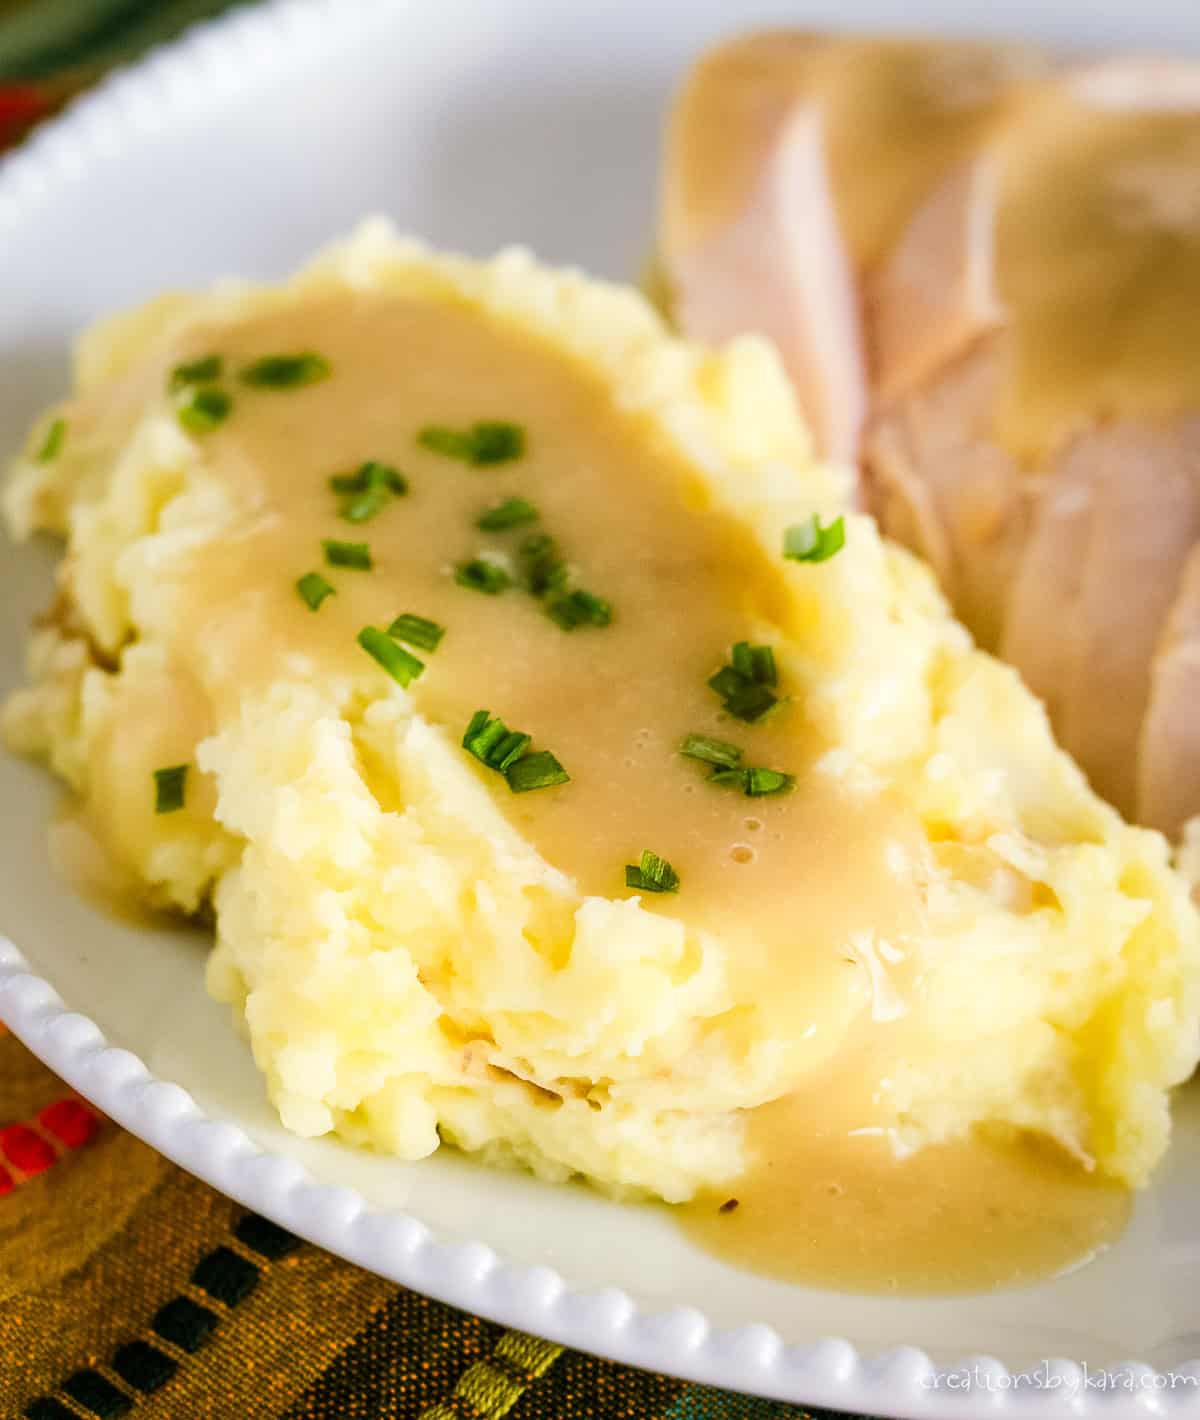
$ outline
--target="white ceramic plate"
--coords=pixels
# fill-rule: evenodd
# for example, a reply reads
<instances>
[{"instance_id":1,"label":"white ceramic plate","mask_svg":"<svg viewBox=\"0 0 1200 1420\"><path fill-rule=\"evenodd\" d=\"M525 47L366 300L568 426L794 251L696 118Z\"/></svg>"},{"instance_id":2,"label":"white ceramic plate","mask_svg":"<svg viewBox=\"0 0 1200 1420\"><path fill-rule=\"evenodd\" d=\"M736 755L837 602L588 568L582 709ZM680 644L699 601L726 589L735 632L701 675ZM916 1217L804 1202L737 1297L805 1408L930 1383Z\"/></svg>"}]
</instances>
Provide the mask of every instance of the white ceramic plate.
<instances>
[{"instance_id":1,"label":"white ceramic plate","mask_svg":"<svg viewBox=\"0 0 1200 1420\"><path fill-rule=\"evenodd\" d=\"M1200 1101L1182 1100L1172 1156L1123 1241L1091 1267L1046 1285L969 1300L872 1300L790 1287L727 1268L688 1244L664 1209L616 1206L581 1188L554 1188L444 1154L415 1167L284 1133L267 1107L248 1053L202 990L202 938L133 930L98 916L55 881L43 832L57 792L44 773L0 754L0 927L21 950L0 939L0 1013L30 1047L101 1109L215 1186L328 1248L400 1282L495 1319L628 1362L774 1397L897 1416L1162 1414L1200 1407L1200 1289ZM756 20L846 21L844 4L587 0L281 0L211 25L88 97L0 170L0 450L14 447L32 415L65 388L69 336L100 312L225 273L276 277L371 210L433 241L484 255L510 240L606 275L632 276L649 245L659 127L670 86L689 56L718 32ZM1008 27L1054 41L1186 44L1195 0L1130 6L1123 0L1018 0L1004 12ZM0 695L18 682L27 621L46 599L53 553L47 547L0 553ZM861 0L853 23L975 28L962 4L947 0ZM1132 1355L1143 1364L1093 1384ZM1193 1377L1154 1382L1148 1367ZM975 1374L955 1369L983 1354Z\"/></svg>"}]
</instances>

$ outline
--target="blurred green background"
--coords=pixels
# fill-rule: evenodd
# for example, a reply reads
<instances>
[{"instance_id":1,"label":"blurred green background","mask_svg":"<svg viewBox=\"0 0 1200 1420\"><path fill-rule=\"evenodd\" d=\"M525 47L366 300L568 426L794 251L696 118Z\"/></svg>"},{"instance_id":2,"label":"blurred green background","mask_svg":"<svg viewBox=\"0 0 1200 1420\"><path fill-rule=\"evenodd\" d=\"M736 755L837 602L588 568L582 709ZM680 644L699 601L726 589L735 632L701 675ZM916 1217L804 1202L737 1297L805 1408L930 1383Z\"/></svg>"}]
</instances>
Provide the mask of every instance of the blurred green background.
<instances>
[{"instance_id":1,"label":"blurred green background","mask_svg":"<svg viewBox=\"0 0 1200 1420\"><path fill-rule=\"evenodd\" d=\"M74 71L99 72L167 38L193 22L251 0L0 0L0 82L37 80Z\"/></svg>"}]
</instances>

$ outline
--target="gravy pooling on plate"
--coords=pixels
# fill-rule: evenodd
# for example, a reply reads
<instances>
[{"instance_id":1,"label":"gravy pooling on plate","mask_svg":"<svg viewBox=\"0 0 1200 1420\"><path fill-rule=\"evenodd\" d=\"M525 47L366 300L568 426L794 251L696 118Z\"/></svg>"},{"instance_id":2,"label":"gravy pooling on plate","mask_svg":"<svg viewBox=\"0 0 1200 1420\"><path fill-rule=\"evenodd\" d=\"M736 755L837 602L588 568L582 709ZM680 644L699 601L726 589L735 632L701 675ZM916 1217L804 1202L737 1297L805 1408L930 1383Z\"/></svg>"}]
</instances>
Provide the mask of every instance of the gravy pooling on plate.
<instances>
[{"instance_id":1,"label":"gravy pooling on plate","mask_svg":"<svg viewBox=\"0 0 1200 1420\"><path fill-rule=\"evenodd\" d=\"M35 443L23 493L49 522L65 508L73 543L63 590L108 662L88 660L87 638L53 627L39 649L41 684L10 710L10 733L32 750L49 733L109 848L168 901L214 900L218 942L209 982L242 1013L284 1122L418 1157L443 1139L497 1158L694 1204L688 1226L718 1250L765 1267L763 1217L783 1218L770 1266L805 1279L877 1288L985 1287L1060 1270L1111 1238L1165 1140L1162 1088L1190 1064L1200 928L1155 836L1124 827L1053 748L1033 701L950 624L921 570L837 504L835 479L807 458L773 359L759 346L713 356L673 343L634 298L525 266L442 264L375 238L288 296L236 297L116 330L106 367Z\"/></svg>"}]
</instances>

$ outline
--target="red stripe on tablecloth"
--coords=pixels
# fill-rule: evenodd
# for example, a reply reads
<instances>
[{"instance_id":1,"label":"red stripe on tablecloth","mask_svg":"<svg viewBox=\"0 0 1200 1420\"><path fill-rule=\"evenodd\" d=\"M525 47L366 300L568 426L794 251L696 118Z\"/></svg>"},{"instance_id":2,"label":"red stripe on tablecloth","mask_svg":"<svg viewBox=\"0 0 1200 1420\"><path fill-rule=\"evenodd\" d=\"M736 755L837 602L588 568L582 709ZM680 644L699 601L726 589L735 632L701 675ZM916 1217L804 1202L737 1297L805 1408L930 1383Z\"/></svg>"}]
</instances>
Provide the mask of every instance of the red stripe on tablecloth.
<instances>
[{"instance_id":1,"label":"red stripe on tablecloth","mask_svg":"<svg viewBox=\"0 0 1200 1420\"><path fill-rule=\"evenodd\" d=\"M11 1192L15 1186L43 1173L68 1153L85 1146L94 1138L100 1127L101 1119L81 1101L72 1096L64 1096L43 1108L34 1119L0 1128L0 1197Z\"/></svg>"}]
</instances>

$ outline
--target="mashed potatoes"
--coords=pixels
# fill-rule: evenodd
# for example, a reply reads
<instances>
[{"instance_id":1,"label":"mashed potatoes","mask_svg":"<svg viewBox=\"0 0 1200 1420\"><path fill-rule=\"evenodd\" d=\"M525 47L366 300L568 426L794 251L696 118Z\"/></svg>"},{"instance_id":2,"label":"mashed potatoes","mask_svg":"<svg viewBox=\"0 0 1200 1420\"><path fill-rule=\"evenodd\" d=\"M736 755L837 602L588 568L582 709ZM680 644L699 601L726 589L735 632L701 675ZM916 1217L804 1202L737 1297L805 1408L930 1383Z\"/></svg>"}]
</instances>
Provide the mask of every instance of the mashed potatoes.
<instances>
[{"instance_id":1,"label":"mashed potatoes","mask_svg":"<svg viewBox=\"0 0 1200 1420\"><path fill-rule=\"evenodd\" d=\"M30 687L12 697L3 723L13 748L45 757L82 797L99 832L155 901L193 912L211 896L218 928L208 983L240 1016L283 1122L418 1158L446 1141L538 1170L682 1200L745 1167L745 1110L826 1079L843 1125L883 1132L900 1151L984 1130L1035 1130L1110 1177L1142 1185L1168 1142L1167 1092L1196 1062L1200 925L1159 835L1125 826L1054 746L1039 704L950 619L927 571L845 507L844 480L813 460L774 354L751 339L714 352L675 341L638 296L507 253L486 265L432 254L372 224L286 285L171 297L98 327L80 345L77 395L35 429L4 504L16 536L47 528L68 538L58 611L33 637ZM524 793L462 746L471 715L481 707L532 738L570 777ZM762 719L731 714L707 683L741 641L773 648L776 708ZM424 666L405 686L355 640L404 613L445 628L438 645L406 644ZM748 796L749 781L677 752L690 734L795 780L793 791ZM821 563L781 558L786 527L845 516L846 546ZM647 848L673 864L679 891L654 893L622 876ZM155 771L186 766L181 808L161 813ZM555 538L552 590L539 589L534 534ZM330 588L314 610L296 585L308 573Z\"/></svg>"}]
</instances>

